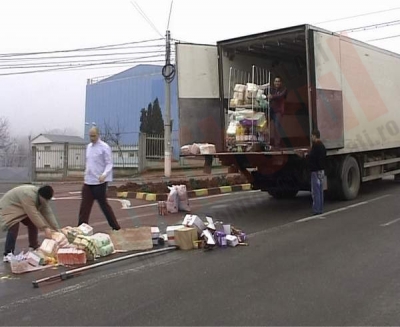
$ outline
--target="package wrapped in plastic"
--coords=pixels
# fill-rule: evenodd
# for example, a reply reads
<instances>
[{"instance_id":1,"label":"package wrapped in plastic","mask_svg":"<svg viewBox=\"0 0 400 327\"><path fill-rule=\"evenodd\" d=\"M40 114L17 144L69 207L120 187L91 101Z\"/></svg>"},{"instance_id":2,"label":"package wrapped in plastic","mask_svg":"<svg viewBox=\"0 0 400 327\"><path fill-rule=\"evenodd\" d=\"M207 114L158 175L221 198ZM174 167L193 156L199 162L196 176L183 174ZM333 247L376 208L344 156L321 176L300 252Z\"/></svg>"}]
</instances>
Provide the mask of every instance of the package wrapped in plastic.
<instances>
[{"instance_id":1,"label":"package wrapped in plastic","mask_svg":"<svg viewBox=\"0 0 400 327\"><path fill-rule=\"evenodd\" d=\"M41 245L38 250L40 251L47 256L51 257L55 257L57 252L58 247L56 241L52 239L44 239Z\"/></svg>"},{"instance_id":2,"label":"package wrapped in plastic","mask_svg":"<svg viewBox=\"0 0 400 327\"><path fill-rule=\"evenodd\" d=\"M93 240L88 236L82 235L77 235L74 241L73 240L73 245L78 249L85 250L86 254L88 260L93 260L97 253L95 244Z\"/></svg>"},{"instance_id":3,"label":"package wrapped in plastic","mask_svg":"<svg viewBox=\"0 0 400 327\"><path fill-rule=\"evenodd\" d=\"M257 95L258 89L258 85L257 85L253 83L247 83L246 86L246 98L249 99L255 99Z\"/></svg>"},{"instance_id":4,"label":"package wrapped in plastic","mask_svg":"<svg viewBox=\"0 0 400 327\"><path fill-rule=\"evenodd\" d=\"M83 235L83 234L82 230L77 227L74 227L68 226L61 229L62 233L67 236L68 242L71 243L73 242L77 235Z\"/></svg>"},{"instance_id":5,"label":"package wrapped in plastic","mask_svg":"<svg viewBox=\"0 0 400 327\"><path fill-rule=\"evenodd\" d=\"M66 246L70 243L69 242L67 238L63 233L59 232L52 232L52 239L56 242L58 247L61 248Z\"/></svg>"},{"instance_id":6,"label":"package wrapped in plastic","mask_svg":"<svg viewBox=\"0 0 400 327\"><path fill-rule=\"evenodd\" d=\"M207 144L200 144L199 146L200 150L200 154L214 154L216 153L216 149L214 144L210 144L206 143Z\"/></svg>"},{"instance_id":7,"label":"package wrapped in plastic","mask_svg":"<svg viewBox=\"0 0 400 327\"><path fill-rule=\"evenodd\" d=\"M86 256L86 252L80 249L72 248L63 248L58 250L57 255L57 259L59 264L75 265L76 264L86 264L87 260Z\"/></svg>"},{"instance_id":8,"label":"package wrapped in plastic","mask_svg":"<svg viewBox=\"0 0 400 327\"><path fill-rule=\"evenodd\" d=\"M238 92L243 93L246 91L246 85L242 84L236 84L234 88L234 92Z\"/></svg>"},{"instance_id":9,"label":"package wrapped in plastic","mask_svg":"<svg viewBox=\"0 0 400 327\"><path fill-rule=\"evenodd\" d=\"M177 213L179 210L179 201L178 190L175 188L177 187L168 187L170 191L169 195L168 193L167 204L167 211L170 213Z\"/></svg>"},{"instance_id":10,"label":"package wrapped in plastic","mask_svg":"<svg viewBox=\"0 0 400 327\"><path fill-rule=\"evenodd\" d=\"M191 145L185 145L181 147L180 150L181 155L191 155Z\"/></svg>"},{"instance_id":11,"label":"package wrapped in plastic","mask_svg":"<svg viewBox=\"0 0 400 327\"><path fill-rule=\"evenodd\" d=\"M192 155L196 155L200 154L200 148L198 144L197 143L193 143L190 147L190 152Z\"/></svg>"},{"instance_id":12,"label":"package wrapped in plastic","mask_svg":"<svg viewBox=\"0 0 400 327\"><path fill-rule=\"evenodd\" d=\"M178 194L178 210L180 211L189 212L191 211L190 207L189 200L187 192L187 188L186 185L180 185L176 186Z\"/></svg>"},{"instance_id":13,"label":"package wrapped in plastic","mask_svg":"<svg viewBox=\"0 0 400 327\"><path fill-rule=\"evenodd\" d=\"M96 247L99 248L110 244L111 243L111 239L109 235L104 233L96 233L93 235L89 237L94 241Z\"/></svg>"},{"instance_id":14,"label":"package wrapped in plastic","mask_svg":"<svg viewBox=\"0 0 400 327\"><path fill-rule=\"evenodd\" d=\"M114 251L114 246L111 242L110 244L103 246L99 248L98 247L97 254L98 256L103 257L107 256L113 253Z\"/></svg>"}]
</instances>

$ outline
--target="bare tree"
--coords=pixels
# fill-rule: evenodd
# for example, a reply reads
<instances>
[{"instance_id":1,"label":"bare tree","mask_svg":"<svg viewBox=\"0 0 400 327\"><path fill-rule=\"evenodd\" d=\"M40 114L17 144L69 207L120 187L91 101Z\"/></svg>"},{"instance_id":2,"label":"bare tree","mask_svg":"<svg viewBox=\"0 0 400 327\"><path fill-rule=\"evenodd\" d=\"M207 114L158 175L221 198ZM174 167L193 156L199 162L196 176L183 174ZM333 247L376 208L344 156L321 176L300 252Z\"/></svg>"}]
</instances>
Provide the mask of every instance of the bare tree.
<instances>
[{"instance_id":1,"label":"bare tree","mask_svg":"<svg viewBox=\"0 0 400 327\"><path fill-rule=\"evenodd\" d=\"M0 149L5 149L9 146L10 142L10 141L9 122L7 118L3 117L0 117Z\"/></svg>"},{"instance_id":2,"label":"bare tree","mask_svg":"<svg viewBox=\"0 0 400 327\"><path fill-rule=\"evenodd\" d=\"M121 142L123 132L123 128L121 126L120 120L117 118L115 125L112 127L110 123L108 121L104 120L103 129L102 127L101 136L102 140L111 146L115 146L118 150L119 158L121 158L122 162L122 166L125 167L124 159L122 150L121 145L122 147L122 140Z\"/></svg>"},{"instance_id":3,"label":"bare tree","mask_svg":"<svg viewBox=\"0 0 400 327\"><path fill-rule=\"evenodd\" d=\"M9 123L8 119L4 117L0 117L0 166L9 167L24 167L28 165L29 150L26 146L22 140L18 140L15 138L11 138L9 128Z\"/></svg>"}]
</instances>

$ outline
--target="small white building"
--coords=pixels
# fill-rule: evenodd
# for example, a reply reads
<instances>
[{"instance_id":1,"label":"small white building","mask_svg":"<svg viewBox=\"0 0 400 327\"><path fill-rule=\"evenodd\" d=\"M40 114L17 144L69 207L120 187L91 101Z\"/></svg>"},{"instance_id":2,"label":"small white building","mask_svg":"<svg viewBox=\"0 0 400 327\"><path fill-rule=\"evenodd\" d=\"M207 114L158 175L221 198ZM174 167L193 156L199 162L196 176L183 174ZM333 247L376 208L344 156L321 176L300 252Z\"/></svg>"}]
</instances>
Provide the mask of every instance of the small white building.
<instances>
[{"instance_id":1,"label":"small white building","mask_svg":"<svg viewBox=\"0 0 400 327\"><path fill-rule=\"evenodd\" d=\"M83 138L76 136L45 134L40 134L31 140L32 149L35 153L35 166L37 169L56 170L64 169L66 163L69 169L75 169L80 170L85 168L85 152L86 142Z\"/></svg>"}]
</instances>

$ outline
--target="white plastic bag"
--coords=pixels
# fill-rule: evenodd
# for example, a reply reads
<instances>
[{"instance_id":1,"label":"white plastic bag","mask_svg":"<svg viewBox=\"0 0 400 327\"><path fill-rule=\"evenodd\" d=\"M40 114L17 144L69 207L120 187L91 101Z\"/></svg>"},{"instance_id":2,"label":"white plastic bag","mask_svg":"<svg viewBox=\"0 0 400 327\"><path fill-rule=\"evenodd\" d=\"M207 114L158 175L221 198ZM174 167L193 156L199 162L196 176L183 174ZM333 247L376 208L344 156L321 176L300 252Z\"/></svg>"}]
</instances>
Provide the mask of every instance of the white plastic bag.
<instances>
[{"instance_id":1,"label":"white plastic bag","mask_svg":"<svg viewBox=\"0 0 400 327\"><path fill-rule=\"evenodd\" d=\"M178 200L179 198L178 207L179 211L190 212L190 206L188 198L186 185L178 185L180 186L176 186L178 194Z\"/></svg>"},{"instance_id":2,"label":"white plastic bag","mask_svg":"<svg viewBox=\"0 0 400 327\"><path fill-rule=\"evenodd\" d=\"M167 201L167 211L170 213L177 213L179 209L179 202L178 191L176 187L174 186L170 187L167 188L170 190Z\"/></svg>"}]
</instances>

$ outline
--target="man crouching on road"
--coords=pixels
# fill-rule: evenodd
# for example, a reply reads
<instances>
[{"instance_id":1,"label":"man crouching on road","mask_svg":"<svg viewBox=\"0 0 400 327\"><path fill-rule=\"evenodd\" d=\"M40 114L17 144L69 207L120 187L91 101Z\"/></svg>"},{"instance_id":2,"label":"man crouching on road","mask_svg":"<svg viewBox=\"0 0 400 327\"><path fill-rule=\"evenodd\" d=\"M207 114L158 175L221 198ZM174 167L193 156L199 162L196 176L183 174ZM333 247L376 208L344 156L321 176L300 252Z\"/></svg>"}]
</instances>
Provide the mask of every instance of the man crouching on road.
<instances>
[{"instance_id":1,"label":"man crouching on road","mask_svg":"<svg viewBox=\"0 0 400 327\"><path fill-rule=\"evenodd\" d=\"M44 231L45 237L51 239L52 234L52 230L58 230L59 226L50 206L49 202L53 196L54 191L52 187L47 185L40 187L32 185L23 185L14 188L7 192L0 200L0 227L4 230L8 230L5 246L3 261L9 262L11 253L14 253L19 229L19 223L24 224L28 229L29 246L34 249L39 248L38 235L38 230Z\"/></svg>"}]
</instances>

